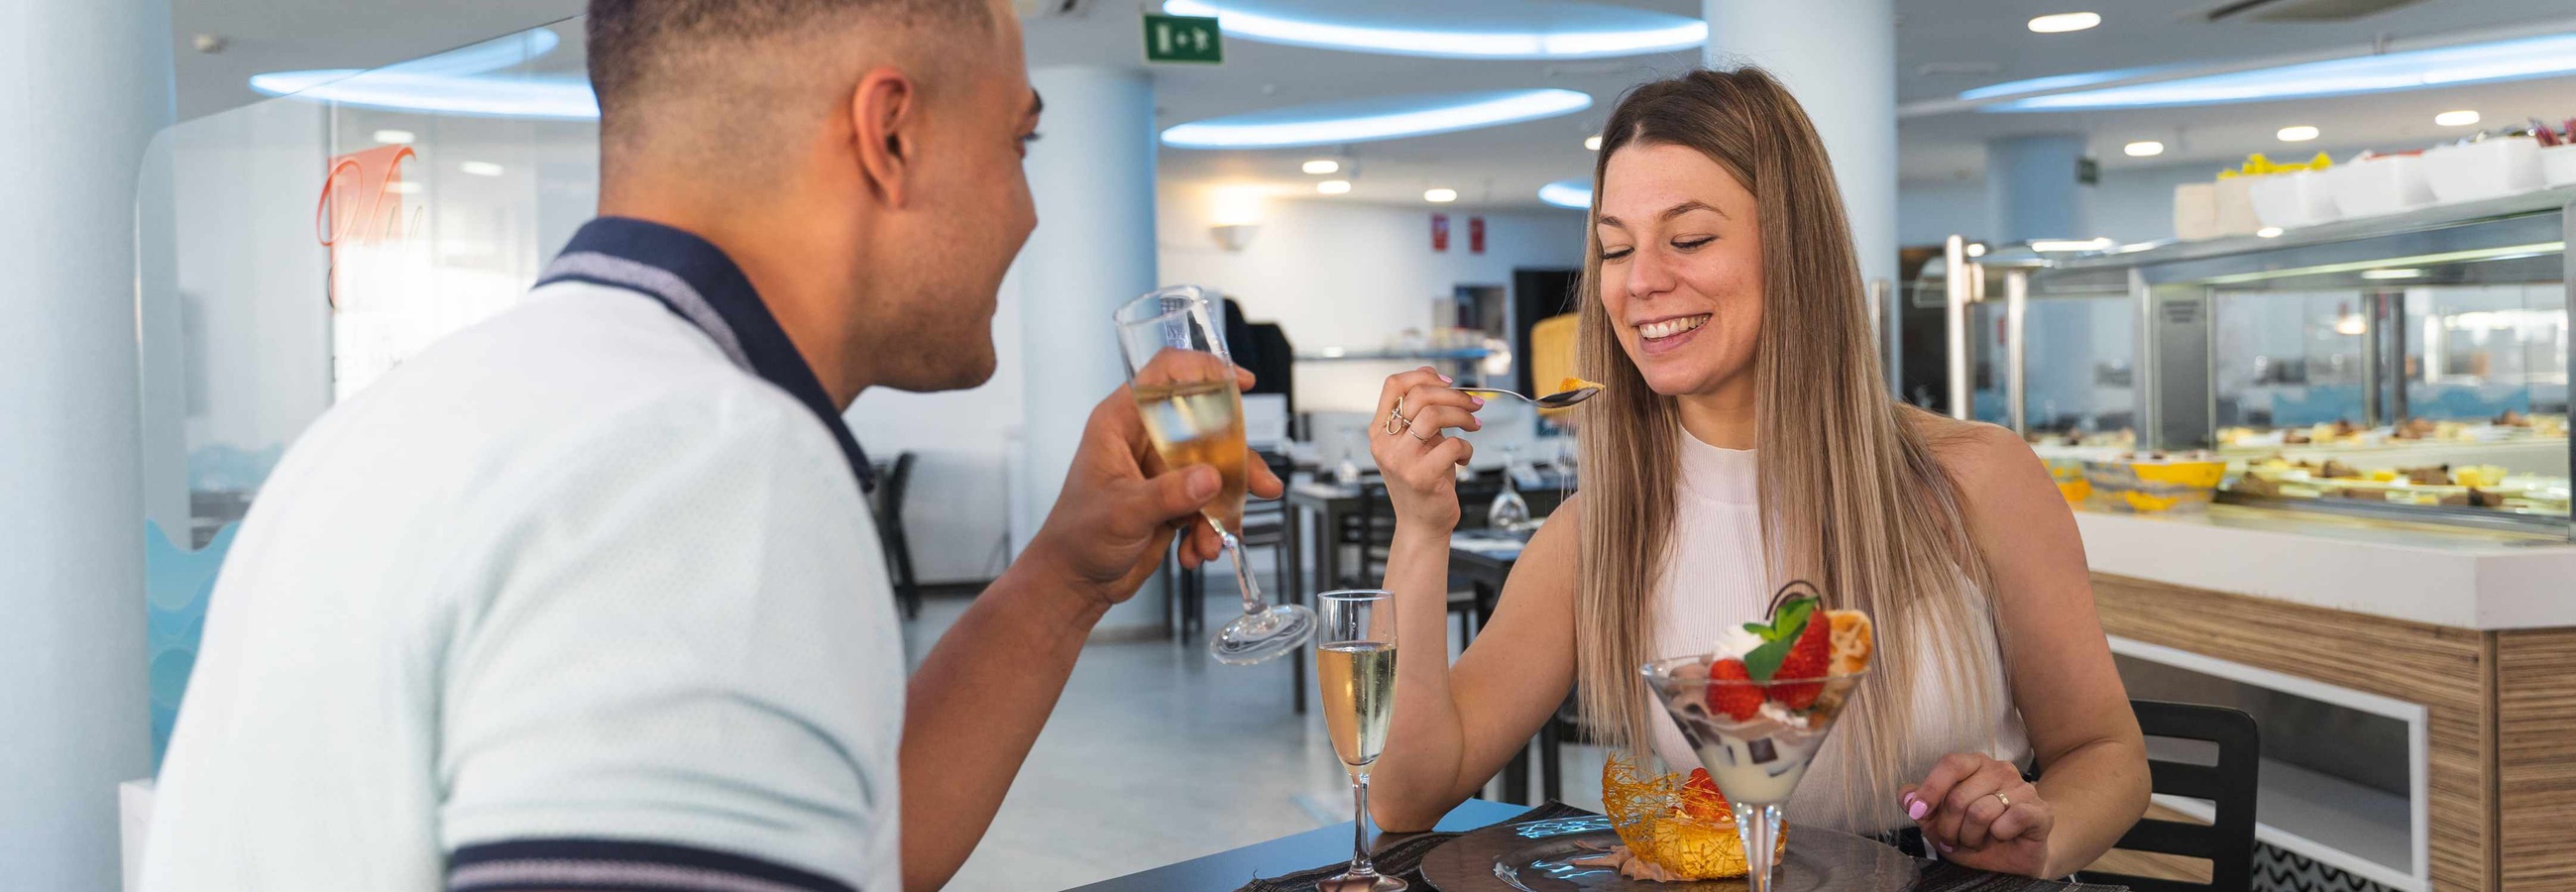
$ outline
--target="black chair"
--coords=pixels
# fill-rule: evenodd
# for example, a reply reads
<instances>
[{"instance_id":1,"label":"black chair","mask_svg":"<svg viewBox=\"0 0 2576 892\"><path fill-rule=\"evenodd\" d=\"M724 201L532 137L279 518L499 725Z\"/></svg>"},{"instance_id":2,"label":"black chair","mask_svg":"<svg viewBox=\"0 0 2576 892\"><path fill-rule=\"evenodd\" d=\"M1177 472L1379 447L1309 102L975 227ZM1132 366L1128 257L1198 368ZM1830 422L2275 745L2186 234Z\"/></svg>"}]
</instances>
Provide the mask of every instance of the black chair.
<instances>
[{"instance_id":1,"label":"black chair","mask_svg":"<svg viewBox=\"0 0 2576 892\"><path fill-rule=\"evenodd\" d=\"M2252 883L2260 741L2257 724L2249 714L2232 708L2136 699L2132 706L2144 736L2209 742L2217 745L2217 761L2211 765L2150 759L2151 789L2156 793L2210 801L2216 805L2211 824L2202 824L2144 817L2117 842L2115 849L2209 860L2212 881L2205 884L2087 870L2080 875L2085 881L2126 885L2135 892L2248 892Z\"/></svg>"},{"instance_id":2,"label":"black chair","mask_svg":"<svg viewBox=\"0 0 2576 892\"><path fill-rule=\"evenodd\" d=\"M897 454L891 462L879 464L877 485L869 495L870 509L879 535L881 548L905 619L919 618L922 600L903 520L903 508L909 479L916 457L914 453L906 451Z\"/></svg>"}]
</instances>

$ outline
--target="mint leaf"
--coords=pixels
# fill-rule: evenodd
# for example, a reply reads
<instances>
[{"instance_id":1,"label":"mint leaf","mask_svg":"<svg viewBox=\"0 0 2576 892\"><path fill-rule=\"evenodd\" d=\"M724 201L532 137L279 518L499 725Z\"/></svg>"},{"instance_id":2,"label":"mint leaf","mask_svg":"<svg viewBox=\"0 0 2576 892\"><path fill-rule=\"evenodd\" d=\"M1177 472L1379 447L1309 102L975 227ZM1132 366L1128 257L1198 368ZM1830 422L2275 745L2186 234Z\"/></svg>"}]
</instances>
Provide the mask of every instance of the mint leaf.
<instances>
[{"instance_id":1,"label":"mint leaf","mask_svg":"<svg viewBox=\"0 0 2576 892\"><path fill-rule=\"evenodd\" d=\"M1778 638L1765 640L1784 640L1794 642L1803 632L1808 620L1819 607L1817 600L1801 597L1784 603L1773 618L1772 628L1780 633Z\"/></svg>"},{"instance_id":2,"label":"mint leaf","mask_svg":"<svg viewBox=\"0 0 2576 892\"><path fill-rule=\"evenodd\" d=\"M1769 625L1746 623L1745 628L1763 639L1765 643L1746 654L1743 660L1748 674L1753 681L1768 682L1793 648L1816 610L1818 603L1812 598L1798 598L1784 603Z\"/></svg>"},{"instance_id":3,"label":"mint leaf","mask_svg":"<svg viewBox=\"0 0 2576 892\"><path fill-rule=\"evenodd\" d=\"M1773 639L1747 653L1743 660L1748 676L1755 682L1768 682L1776 672L1794 645L1794 639Z\"/></svg>"}]
</instances>

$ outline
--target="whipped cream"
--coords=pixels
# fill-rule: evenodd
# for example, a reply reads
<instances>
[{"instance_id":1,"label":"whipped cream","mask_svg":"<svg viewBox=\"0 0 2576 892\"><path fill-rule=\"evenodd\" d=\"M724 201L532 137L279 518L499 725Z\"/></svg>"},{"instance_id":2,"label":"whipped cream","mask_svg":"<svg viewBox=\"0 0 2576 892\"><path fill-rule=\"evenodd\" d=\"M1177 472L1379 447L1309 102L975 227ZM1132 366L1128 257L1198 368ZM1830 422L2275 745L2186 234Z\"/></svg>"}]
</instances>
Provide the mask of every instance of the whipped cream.
<instances>
[{"instance_id":1,"label":"whipped cream","mask_svg":"<svg viewBox=\"0 0 2576 892\"><path fill-rule=\"evenodd\" d=\"M1738 625L1726 627L1719 632L1713 648L1714 654L1720 658L1732 658L1740 660L1753 650L1765 643L1760 636Z\"/></svg>"}]
</instances>

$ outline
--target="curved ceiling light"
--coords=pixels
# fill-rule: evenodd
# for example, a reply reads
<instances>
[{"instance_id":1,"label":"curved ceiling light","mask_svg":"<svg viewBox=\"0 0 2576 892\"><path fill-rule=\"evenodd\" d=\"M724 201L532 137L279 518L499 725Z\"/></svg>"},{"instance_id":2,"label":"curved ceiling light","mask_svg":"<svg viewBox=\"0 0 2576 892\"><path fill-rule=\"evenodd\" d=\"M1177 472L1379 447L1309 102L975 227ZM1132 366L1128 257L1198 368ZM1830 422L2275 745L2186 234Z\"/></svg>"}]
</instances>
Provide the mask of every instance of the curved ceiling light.
<instances>
[{"instance_id":1,"label":"curved ceiling light","mask_svg":"<svg viewBox=\"0 0 2576 892\"><path fill-rule=\"evenodd\" d=\"M1381 140L1460 131L1560 116L1587 109L1594 103L1590 94L1562 89L1530 89L1458 93L1418 94L1284 108L1219 117L1177 125L1162 131L1162 142L1173 147L1196 149L1244 149L1323 145Z\"/></svg>"},{"instance_id":2,"label":"curved ceiling light","mask_svg":"<svg viewBox=\"0 0 2576 892\"><path fill-rule=\"evenodd\" d=\"M597 103L585 76L569 74L488 74L542 57L557 47L562 39L550 30L538 29L379 69L328 69L263 73L249 78L250 88L261 93L368 108L419 113L581 120L597 118Z\"/></svg>"},{"instance_id":3,"label":"curved ceiling light","mask_svg":"<svg viewBox=\"0 0 2576 892\"><path fill-rule=\"evenodd\" d=\"M2330 96L2545 77L2576 73L2576 33L2391 52L2157 81L2027 96L1985 106L1984 111L2035 112L2182 106ZM1991 86L1961 94L1963 100L2017 95L2068 86L2060 77Z\"/></svg>"},{"instance_id":4,"label":"curved ceiling light","mask_svg":"<svg viewBox=\"0 0 2576 892\"><path fill-rule=\"evenodd\" d=\"M1273 8L1284 4L1259 0L1166 0L1163 10L1169 14L1214 17L1227 35L1263 42L1374 53L1449 58L1520 59L1571 59L1613 57L1698 48L1707 41L1706 21L1624 7L1541 0L1481 0L1475 16L1487 30L1466 30L1444 26L1442 19L1423 12L1408 16L1383 3L1353 3L1355 16L1337 22L1315 18L1312 12Z\"/></svg>"},{"instance_id":5,"label":"curved ceiling light","mask_svg":"<svg viewBox=\"0 0 2576 892\"><path fill-rule=\"evenodd\" d=\"M1554 206L1589 211L1592 201L1592 185L1588 177L1556 181L1543 185L1537 192L1540 201Z\"/></svg>"}]
</instances>

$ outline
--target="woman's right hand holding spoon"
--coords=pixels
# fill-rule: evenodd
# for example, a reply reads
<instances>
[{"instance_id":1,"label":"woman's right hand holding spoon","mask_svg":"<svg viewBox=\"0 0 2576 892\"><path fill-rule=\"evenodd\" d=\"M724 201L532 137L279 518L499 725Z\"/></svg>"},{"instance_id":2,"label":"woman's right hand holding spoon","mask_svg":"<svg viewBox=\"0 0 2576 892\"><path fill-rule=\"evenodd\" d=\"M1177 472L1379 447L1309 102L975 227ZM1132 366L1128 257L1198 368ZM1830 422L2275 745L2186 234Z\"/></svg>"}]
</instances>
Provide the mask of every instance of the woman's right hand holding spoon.
<instances>
[{"instance_id":1,"label":"woman's right hand holding spoon","mask_svg":"<svg viewBox=\"0 0 2576 892\"><path fill-rule=\"evenodd\" d=\"M1418 525L1425 531L1445 535L1454 530L1461 516L1453 468L1467 464L1474 453L1471 442L1444 434L1446 429L1481 430L1481 422L1474 414L1486 401L1451 388L1452 380L1427 367L1392 375L1385 382L1370 433L1370 450L1385 480L1399 526Z\"/></svg>"}]
</instances>

